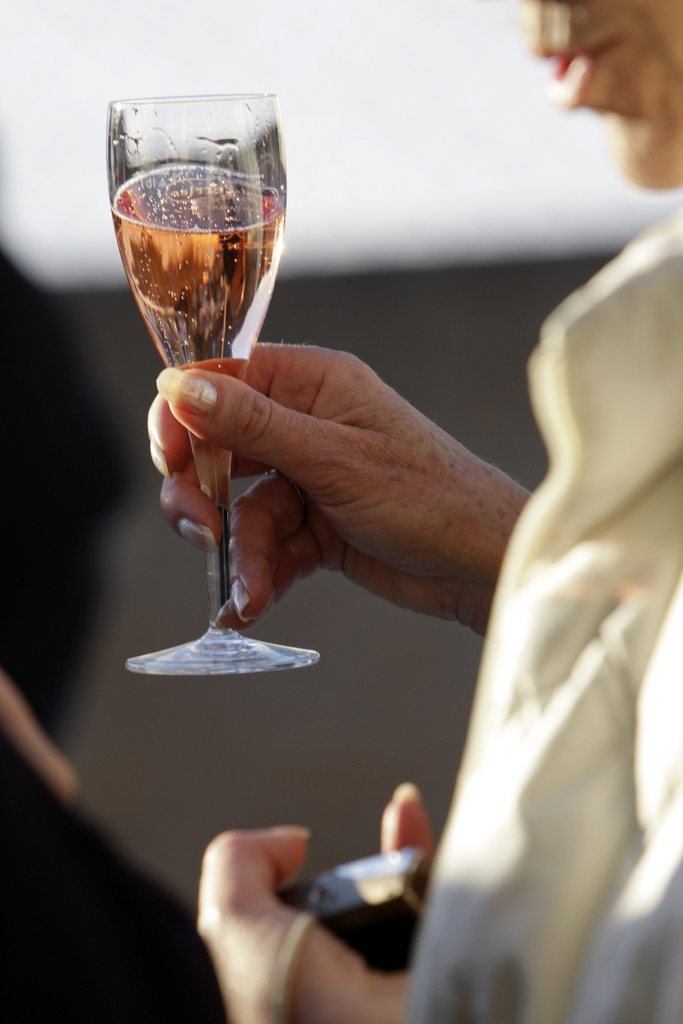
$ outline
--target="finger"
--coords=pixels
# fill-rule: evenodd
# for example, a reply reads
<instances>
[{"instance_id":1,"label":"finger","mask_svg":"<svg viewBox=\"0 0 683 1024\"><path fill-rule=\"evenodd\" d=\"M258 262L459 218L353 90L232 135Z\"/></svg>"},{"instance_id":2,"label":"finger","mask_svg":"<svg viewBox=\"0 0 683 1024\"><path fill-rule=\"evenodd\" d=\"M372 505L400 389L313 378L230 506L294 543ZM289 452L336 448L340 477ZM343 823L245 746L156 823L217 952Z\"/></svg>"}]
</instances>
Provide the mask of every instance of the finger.
<instances>
[{"instance_id":1,"label":"finger","mask_svg":"<svg viewBox=\"0 0 683 1024\"><path fill-rule=\"evenodd\" d=\"M408 846L415 846L431 853L434 847L431 825L422 801L420 791L411 783L404 783L396 789L382 816L381 827L381 851L386 853Z\"/></svg>"},{"instance_id":2,"label":"finger","mask_svg":"<svg viewBox=\"0 0 683 1024\"><path fill-rule=\"evenodd\" d=\"M163 476L184 470L192 461L192 453L187 429L173 416L168 403L158 394L150 406L147 423L153 462Z\"/></svg>"},{"instance_id":3,"label":"finger","mask_svg":"<svg viewBox=\"0 0 683 1024\"><path fill-rule=\"evenodd\" d=\"M331 360L358 363L355 358L345 353L334 353L312 346L269 345L262 342L250 358L246 378L250 386L286 406L308 413L322 386ZM160 455L165 457L171 472L191 456L184 430L170 411L166 401L158 395L150 409L148 417L148 428L156 462L161 463ZM272 463L250 459L235 452L233 463L233 475L237 477L258 475L272 468ZM302 378L306 379L306 387L302 386ZM160 464L160 471L165 472Z\"/></svg>"},{"instance_id":4,"label":"finger","mask_svg":"<svg viewBox=\"0 0 683 1024\"><path fill-rule=\"evenodd\" d=\"M168 368L156 379L160 394L169 402L173 414L179 422L199 438L209 440L223 448L238 453L241 459L261 465L277 466L285 475L291 475L305 486L308 474L314 482L319 475L320 466L328 463L333 451L340 447L339 432L351 429L337 424L305 415L279 404L235 378L209 372ZM314 429L316 445L309 443Z\"/></svg>"},{"instance_id":5,"label":"finger","mask_svg":"<svg viewBox=\"0 0 683 1024\"><path fill-rule=\"evenodd\" d=\"M221 540L222 524L220 513L209 497L199 489L193 470L185 475L176 475L163 480L160 499L162 512L172 528L193 545L204 551L208 551Z\"/></svg>"},{"instance_id":6,"label":"finger","mask_svg":"<svg viewBox=\"0 0 683 1024\"><path fill-rule=\"evenodd\" d=\"M225 628L242 629L248 624L252 625L266 614L272 606L278 602L296 582L313 573L320 565L320 551L311 531L304 526L296 534L282 542L279 547L276 564L272 568L267 558L254 557L249 563L248 570L244 569L244 559L233 561L232 566L234 571L230 602L220 611L219 624Z\"/></svg>"},{"instance_id":7,"label":"finger","mask_svg":"<svg viewBox=\"0 0 683 1024\"><path fill-rule=\"evenodd\" d=\"M231 588L232 605L224 614L234 613L243 624L260 618L277 599L298 579L313 572L320 563L319 549L309 529L304 526L305 507L299 494L289 481L277 474L269 474L259 480L233 503L231 512L230 562L232 571ZM221 615L221 624L228 625L226 617Z\"/></svg>"},{"instance_id":8,"label":"finger","mask_svg":"<svg viewBox=\"0 0 683 1024\"><path fill-rule=\"evenodd\" d=\"M293 877L303 864L307 851L309 830L295 826L282 826L258 831L230 831L217 836L207 848L202 865L199 894L200 915L214 908L217 912L233 915L249 915L262 912L266 905L278 904L274 894L277 888Z\"/></svg>"}]
</instances>

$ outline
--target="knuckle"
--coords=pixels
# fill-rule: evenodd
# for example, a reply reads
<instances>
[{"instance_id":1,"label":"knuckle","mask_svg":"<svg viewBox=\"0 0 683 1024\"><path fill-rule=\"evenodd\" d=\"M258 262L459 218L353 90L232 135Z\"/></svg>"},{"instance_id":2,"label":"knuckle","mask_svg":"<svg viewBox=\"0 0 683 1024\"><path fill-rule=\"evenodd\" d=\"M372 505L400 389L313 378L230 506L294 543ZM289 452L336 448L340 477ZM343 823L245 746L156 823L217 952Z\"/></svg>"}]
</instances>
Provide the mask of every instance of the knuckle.
<instances>
[{"instance_id":1,"label":"knuckle","mask_svg":"<svg viewBox=\"0 0 683 1024\"><path fill-rule=\"evenodd\" d=\"M203 867L208 868L221 867L231 863L245 854L246 837L237 831L228 831L218 835L207 845L203 859Z\"/></svg>"},{"instance_id":2,"label":"knuckle","mask_svg":"<svg viewBox=\"0 0 683 1024\"><path fill-rule=\"evenodd\" d=\"M168 522L173 526L178 515L178 490L174 483L174 481L168 478L164 478L160 491L160 507L163 515Z\"/></svg>"},{"instance_id":3,"label":"knuckle","mask_svg":"<svg viewBox=\"0 0 683 1024\"><path fill-rule=\"evenodd\" d=\"M209 942L222 928L223 924L223 920L222 916L214 904L200 908L197 918L197 930L200 936Z\"/></svg>"},{"instance_id":4,"label":"knuckle","mask_svg":"<svg viewBox=\"0 0 683 1024\"><path fill-rule=\"evenodd\" d=\"M253 849L246 832L228 831L216 836L206 848L202 861L198 925L202 934L207 935L217 930L222 931L235 915L239 916L245 908L244 891L240 880L244 873L244 865L253 855Z\"/></svg>"},{"instance_id":5,"label":"knuckle","mask_svg":"<svg viewBox=\"0 0 683 1024\"><path fill-rule=\"evenodd\" d=\"M359 357L353 353L347 352L338 353L341 356L340 363L344 365L344 373L351 376L357 381L368 382L376 378L375 372Z\"/></svg>"},{"instance_id":6,"label":"knuckle","mask_svg":"<svg viewBox=\"0 0 683 1024\"><path fill-rule=\"evenodd\" d=\"M255 485L232 501L230 514L231 536L239 536L241 540L250 540L254 530L260 530L266 527L273 517L274 512L261 490Z\"/></svg>"},{"instance_id":7,"label":"knuckle","mask_svg":"<svg viewBox=\"0 0 683 1024\"><path fill-rule=\"evenodd\" d=\"M270 402L258 392L250 392L244 396L243 400L238 404L235 410L235 426L237 434L252 441L257 440L267 431L271 416Z\"/></svg>"},{"instance_id":8,"label":"knuckle","mask_svg":"<svg viewBox=\"0 0 683 1024\"><path fill-rule=\"evenodd\" d=\"M231 503L230 513L231 529L235 529L240 523L244 516L248 514L252 498L245 492L234 499Z\"/></svg>"}]
</instances>

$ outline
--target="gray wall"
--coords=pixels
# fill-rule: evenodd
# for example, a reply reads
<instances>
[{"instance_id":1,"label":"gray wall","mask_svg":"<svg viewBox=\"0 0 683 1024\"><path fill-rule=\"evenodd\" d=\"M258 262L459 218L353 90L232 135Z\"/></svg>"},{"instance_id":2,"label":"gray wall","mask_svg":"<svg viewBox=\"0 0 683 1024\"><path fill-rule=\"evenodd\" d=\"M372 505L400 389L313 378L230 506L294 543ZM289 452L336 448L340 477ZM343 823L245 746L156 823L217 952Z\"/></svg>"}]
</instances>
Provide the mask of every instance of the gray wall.
<instances>
[{"instance_id":1,"label":"gray wall","mask_svg":"<svg viewBox=\"0 0 683 1024\"><path fill-rule=\"evenodd\" d=\"M296 672L205 680L177 680L129 675L122 665L127 655L168 646L199 634L206 625L203 558L173 534L158 512L159 480L148 458L145 420L160 364L127 291L70 293L59 296L122 451L127 475L127 495L107 526L102 554L104 601L83 658L77 692L61 739L82 774L82 802L123 850L193 904L201 852L219 830L295 821L313 828L309 871L375 850L379 815L396 784L409 779L420 785L438 831L446 813L463 740L481 641L461 627L409 614L356 590L337 575L323 573L299 586L254 634L273 641L315 647L321 652L320 666ZM586 279L604 259L579 259L565 262L460 268L435 272L279 280L262 339L308 342L355 351L407 398L477 452L532 487L543 475L546 459L528 409L525 365L543 318L566 293Z\"/></svg>"}]
</instances>

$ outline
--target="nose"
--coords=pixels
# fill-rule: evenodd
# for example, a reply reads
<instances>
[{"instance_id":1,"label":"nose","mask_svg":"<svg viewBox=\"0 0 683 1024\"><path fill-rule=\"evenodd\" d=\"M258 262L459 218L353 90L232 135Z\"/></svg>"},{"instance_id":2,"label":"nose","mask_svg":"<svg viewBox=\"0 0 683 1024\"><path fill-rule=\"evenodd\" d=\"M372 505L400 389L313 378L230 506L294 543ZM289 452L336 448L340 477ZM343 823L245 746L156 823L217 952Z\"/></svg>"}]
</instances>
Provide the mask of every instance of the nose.
<instances>
[{"instance_id":1,"label":"nose","mask_svg":"<svg viewBox=\"0 0 683 1024\"><path fill-rule=\"evenodd\" d=\"M522 31L528 46L537 56L543 56L564 51L570 46L573 25L581 8L577 5L561 0L521 0L521 13Z\"/></svg>"}]
</instances>

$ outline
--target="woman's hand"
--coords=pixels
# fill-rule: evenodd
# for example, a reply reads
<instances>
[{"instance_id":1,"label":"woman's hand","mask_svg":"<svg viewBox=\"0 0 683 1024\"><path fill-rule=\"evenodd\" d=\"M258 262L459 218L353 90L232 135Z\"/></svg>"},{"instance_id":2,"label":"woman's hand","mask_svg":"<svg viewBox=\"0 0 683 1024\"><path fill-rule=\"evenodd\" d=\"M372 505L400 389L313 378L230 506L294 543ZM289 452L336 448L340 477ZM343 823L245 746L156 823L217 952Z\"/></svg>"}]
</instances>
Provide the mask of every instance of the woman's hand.
<instances>
[{"instance_id":1,"label":"woman's hand","mask_svg":"<svg viewBox=\"0 0 683 1024\"><path fill-rule=\"evenodd\" d=\"M324 928L316 924L303 936L296 961L290 965L287 991L279 991L283 949L299 915L277 899L276 889L294 876L305 858L308 831L290 826L259 831L222 833L209 845L204 858L200 885L198 926L212 957L231 1024L271 1024L280 1019L300 1024L398 1024L403 1020L408 981L407 971L388 974L370 970L362 959ZM382 822L382 852L414 844L432 850L432 837L425 812L415 787L401 786L385 810ZM285 994L287 1006L280 1005Z\"/></svg>"},{"instance_id":2,"label":"woman's hand","mask_svg":"<svg viewBox=\"0 0 683 1024\"><path fill-rule=\"evenodd\" d=\"M322 567L341 571L351 580L403 607L465 623L483 633L502 557L513 526L527 493L501 472L478 459L389 388L365 364L349 354L309 347L258 345L250 361L245 381L202 370L164 370L157 381L160 394L150 409L149 426L153 461L167 476L162 487L162 509L173 526L187 538L204 547L220 538L220 520L215 508L198 487L187 432L234 452L233 476L261 476L233 506L231 522L232 600L220 620L235 629L259 618L297 580ZM263 475L275 467L279 475Z\"/></svg>"}]
</instances>

